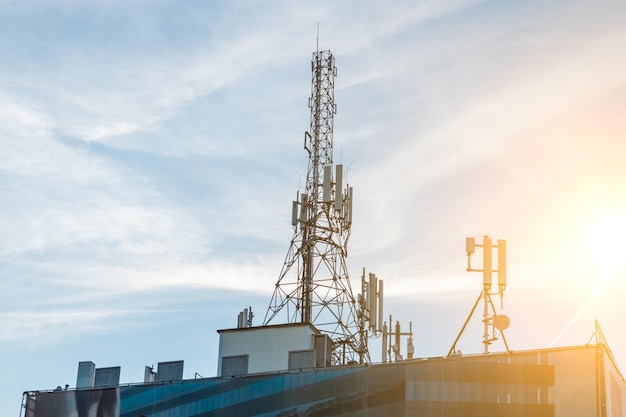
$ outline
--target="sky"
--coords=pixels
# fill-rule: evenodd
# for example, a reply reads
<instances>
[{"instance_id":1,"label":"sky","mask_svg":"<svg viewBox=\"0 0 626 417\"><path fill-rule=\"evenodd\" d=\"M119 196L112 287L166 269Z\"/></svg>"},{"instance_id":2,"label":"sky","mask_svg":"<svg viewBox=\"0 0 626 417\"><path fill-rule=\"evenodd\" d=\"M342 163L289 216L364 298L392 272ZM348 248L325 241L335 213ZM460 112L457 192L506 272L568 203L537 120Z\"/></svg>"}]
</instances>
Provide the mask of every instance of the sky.
<instances>
[{"instance_id":1,"label":"sky","mask_svg":"<svg viewBox=\"0 0 626 417\"><path fill-rule=\"evenodd\" d=\"M626 262L626 4L618 0L490 1L445 0L380 2L376 1L170 1L68 0L23 2L0 0L0 365L0 414L19 416L22 391L75 385L78 362L90 360L98 367L121 366L121 383L142 382L145 365L184 359L184 378L217 374L218 329L235 327L238 312L251 305L257 325L263 319L292 237L291 202L304 187L308 160L302 144L310 119L311 55L317 48L334 52L338 73L335 85L334 160L346 166L347 180L354 189L354 213L347 262L356 294L363 266L385 281L385 312L407 329L412 322L416 357L446 356L482 287L482 275L466 272L465 237L507 239L508 285L499 311L512 319L505 338L513 351L588 343L598 319L620 368L626 371L626 338L623 333ZM456 346L465 353L482 353L482 322L475 316ZM490 350L505 350L500 340Z\"/></svg>"}]
</instances>

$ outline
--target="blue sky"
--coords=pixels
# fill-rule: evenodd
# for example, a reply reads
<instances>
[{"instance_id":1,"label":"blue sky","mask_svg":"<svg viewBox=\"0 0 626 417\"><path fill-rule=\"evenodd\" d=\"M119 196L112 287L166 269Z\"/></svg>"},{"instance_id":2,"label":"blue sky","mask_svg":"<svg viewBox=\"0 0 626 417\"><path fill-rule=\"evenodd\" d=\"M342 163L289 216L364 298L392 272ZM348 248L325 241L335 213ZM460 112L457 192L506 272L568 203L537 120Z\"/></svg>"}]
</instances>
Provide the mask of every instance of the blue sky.
<instances>
[{"instance_id":1,"label":"blue sky","mask_svg":"<svg viewBox=\"0 0 626 417\"><path fill-rule=\"evenodd\" d=\"M623 334L626 214L626 49L626 6L621 1L436 1L383 3L371 1L250 1L208 2L73 0L18 2L0 0L0 281L0 407L3 415L18 415L22 391L75 384L78 361L91 360L99 367L122 365L121 382L141 382L145 365L184 358L186 378L216 374L218 329L234 327L238 311L251 305L260 324L291 239L290 204L304 184L307 160L301 142L309 124L310 62L319 22L319 47L334 52L339 75L336 81L335 160L349 167L346 178L355 189L354 218L348 263L356 290L362 266L385 280L385 310L404 324L413 321L416 356L445 356L480 290L481 275L465 273L464 237L485 235L508 240L509 282L502 311L513 321L506 337L514 350L587 343L598 318L621 368L626 370L626 339ZM458 346L465 352L481 352L481 322L476 319Z\"/></svg>"}]
</instances>

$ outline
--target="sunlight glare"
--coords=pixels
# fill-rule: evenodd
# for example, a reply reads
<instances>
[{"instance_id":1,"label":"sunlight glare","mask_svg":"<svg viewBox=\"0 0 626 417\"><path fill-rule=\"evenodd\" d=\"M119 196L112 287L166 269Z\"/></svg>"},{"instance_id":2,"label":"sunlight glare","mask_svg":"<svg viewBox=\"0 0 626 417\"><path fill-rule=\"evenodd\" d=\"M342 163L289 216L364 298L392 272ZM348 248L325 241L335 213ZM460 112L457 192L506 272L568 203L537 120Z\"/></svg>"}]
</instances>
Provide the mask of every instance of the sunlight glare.
<instances>
[{"instance_id":1,"label":"sunlight glare","mask_svg":"<svg viewBox=\"0 0 626 417\"><path fill-rule=\"evenodd\" d=\"M586 249L594 258L597 264L597 271L595 284L592 290L587 296L574 315L548 347L553 347L578 319L600 293L619 269L626 264L626 215L605 214L599 216L594 224L589 230L586 241L587 242Z\"/></svg>"},{"instance_id":2,"label":"sunlight glare","mask_svg":"<svg viewBox=\"0 0 626 417\"><path fill-rule=\"evenodd\" d=\"M624 264L626 260L626 215L609 214L605 213L597 218L596 223L590 228L587 241L587 249L593 256L598 264L599 272L598 279L606 279Z\"/></svg>"}]
</instances>

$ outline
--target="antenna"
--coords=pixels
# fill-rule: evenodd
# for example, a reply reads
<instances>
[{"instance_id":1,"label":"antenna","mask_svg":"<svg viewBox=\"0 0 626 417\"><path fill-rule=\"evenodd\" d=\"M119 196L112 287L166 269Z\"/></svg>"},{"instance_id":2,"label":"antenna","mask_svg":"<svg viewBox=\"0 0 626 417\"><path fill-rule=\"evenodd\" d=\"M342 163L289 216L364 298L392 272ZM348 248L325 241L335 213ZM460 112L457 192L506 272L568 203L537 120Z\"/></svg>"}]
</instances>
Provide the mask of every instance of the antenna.
<instances>
[{"instance_id":1,"label":"antenna","mask_svg":"<svg viewBox=\"0 0 626 417\"><path fill-rule=\"evenodd\" d=\"M319 21L317 24L317 30L316 47L316 52L319 52Z\"/></svg>"},{"instance_id":2,"label":"antenna","mask_svg":"<svg viewBox=\"0 0 626 417\"><path fill-rule=\"evenodd\" d=\"M469 272L483 272L483 288L470 313L462 327L447 356L458 354L456 345L469 322L482 298L484 302L483 320L484 326L483 341L485 354L489 353L489 345L498 339L495 334L495 330L499 330L507 352L510 352L504 333L510 324L509 318L505 315L498 315L492 300L491 295L499 294L502 308L504 292L506 288L506 240L498 240L496 245L493 245L492 239L485 235L482 244L476 244L474 237L466 237L466 250L468 261L466 270ZM475 252L476 247L483 247L483 269L473 269L471 266L471 257ZM498 273L498 288L497 293L491 294L493 272ZM492 252L494 248L498 251L498 269L493 271L492 258ZM490 309L492 313L490 316Z\"/></svg>"},{"instance_id":3,"label":"antenna","mask_svg":"<svg viewBox=\"0 0 626 417\"><path fill-rule=\"evenodd\" d=\"M296 173L298 177L298 193L300 190L300 181L301 177L300 173L294 170L294 173Z\"/></svg>"},{"instance_id":4,"label":"antenna","mask_svg":"<svg viewBox=\"0 0 626 417\"><path fill-rule=\"evenodd\" d=\"M369 361L367 346L360 333L355 301L352 291L345 259L352 220L353 188L344 183L343 165L334 165L335 175L333 179L333 130L336 107L334 100L334 81L337 74L334 58L331 51L317 51L313 53L311 95L309 99L310 115L310 126L304 137L304 148L308 155L308 167L305 190L300 196L300 201L292 202L292 223L294 227L294 234L263 323L267 325L280 314L289 323L310 323L333 340L333 364L342 364Z\"/></svg>"},{"instance_id":5,"label":"antenna","mask_svg":"<svg viewBox=\"0 0 626 417\"><path fill-rule=\"evenodd\" d=\"M377 330L377 309L378 293L377 295L378 280L375 274L369 272L368 298L369 304L368 308L369 312L369 326L375 333Z\"/></svg>"}]
</instances>

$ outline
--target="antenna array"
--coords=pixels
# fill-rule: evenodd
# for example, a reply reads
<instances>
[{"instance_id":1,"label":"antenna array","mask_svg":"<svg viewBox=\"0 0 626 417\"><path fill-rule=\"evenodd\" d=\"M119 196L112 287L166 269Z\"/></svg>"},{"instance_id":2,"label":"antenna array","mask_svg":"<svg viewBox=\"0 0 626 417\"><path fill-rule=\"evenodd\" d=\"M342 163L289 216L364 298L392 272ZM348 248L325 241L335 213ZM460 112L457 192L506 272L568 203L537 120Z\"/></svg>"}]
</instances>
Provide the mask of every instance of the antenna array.
<instances>
[{"instance_id":1,"label":"antenna array","mask_svg":"<svg viewBox=\"0 0 626 417\"><path fill-rule=\"evenodd\" d=\"M334 58L330 51L315 51L312 61L312 89L309 105L311 111L309 132L305 132L304 147L309 157L305 192L292 205L292 222L294 233L289 249L264 320L265 326L280 315L286 318L287 323L311 323L322 332L330 336L334 343L333 354L334 364L359 363L369 359L367 345L359 331L355 300L352 291L345 260L352 219L353 188L344 184L343 165L333 166L333 126L336 107L334 100L334 81L337 74Z\"/></svg>"},{"instance_id":2,"label":"antenna array","mask_svg":"<svg viewBox=\"0 0 626 417\"><path fill-rule=\"evenodd\" d=\"M482 244L477 244L474 237L470 237L466 238L466 251L468 260L467 269L468 272L482 272L483 278L483 288L451 348L447 355L449 356L457 354L456 345L463 333L468 323L475 311L481 299L484 301L483 316L483 323L484 329L483 336L484 354L489 353L489 345L498 339L496 335L498 329L508 353L510 351L504 333L510 322L509 318L505 315L498 315L491 296L499 294L501 302L501 309L503 306L503 298L507 283L506 258L506 240L498 240L496 245L494 245L492 239L484 235ZM473 269L471 266L471 257L474 253L477 246L483 248L483 269ZM498 288L496 292L492 294L492 276L495 271L498 276ZM497 248L497 270L493 270L493 256L492 251Z\"/></svg>"}]
</instances>

